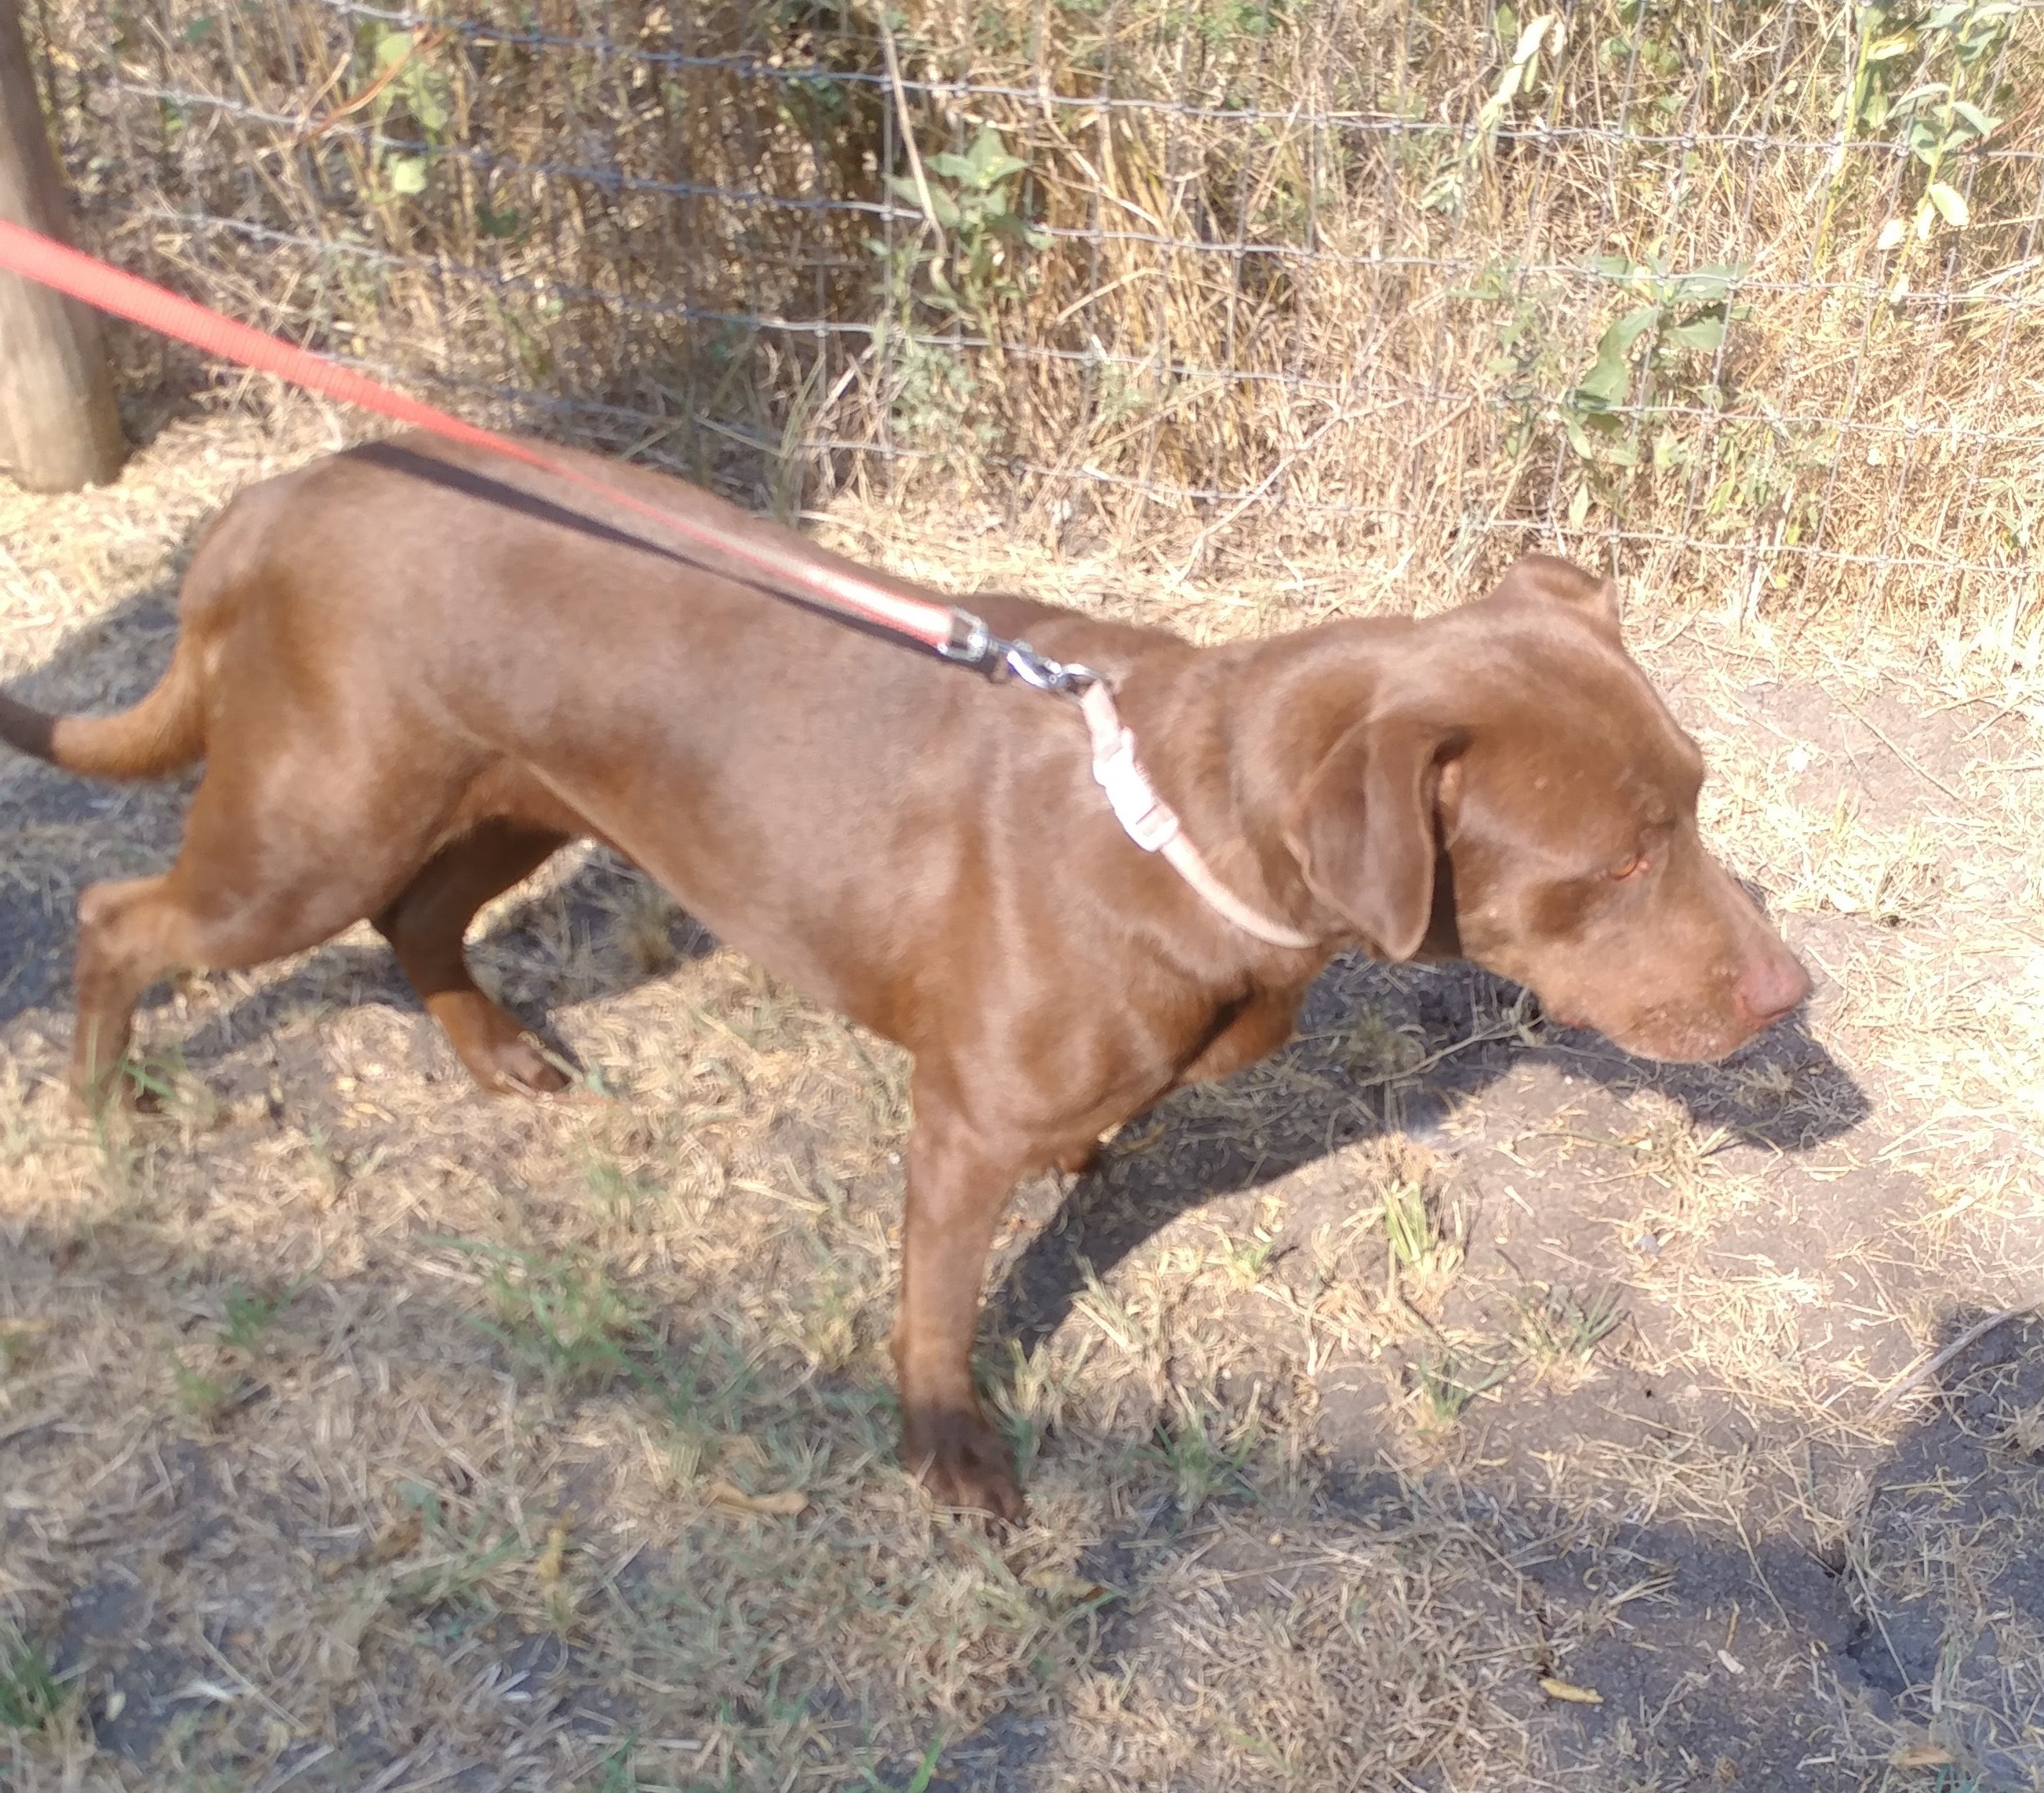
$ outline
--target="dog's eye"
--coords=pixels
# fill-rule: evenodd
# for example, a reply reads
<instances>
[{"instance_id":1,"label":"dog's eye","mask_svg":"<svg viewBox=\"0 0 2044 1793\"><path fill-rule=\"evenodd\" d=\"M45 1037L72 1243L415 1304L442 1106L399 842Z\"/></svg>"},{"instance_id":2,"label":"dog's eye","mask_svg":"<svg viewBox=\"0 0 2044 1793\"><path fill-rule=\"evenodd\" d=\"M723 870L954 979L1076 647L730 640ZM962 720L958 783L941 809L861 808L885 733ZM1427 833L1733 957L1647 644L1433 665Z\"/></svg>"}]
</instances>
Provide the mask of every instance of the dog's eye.
<instances>
[{"instance_id":1,"label":"dog's eye","mask_svg":"<svg viewBox=\"0 0 2044 1793\"><path fill-rule=\"evenodd\" d=\"M1607 875L1615 881L1623 881L1635 877L1646 870L1650 862L1643 853L1634 853L1609 869Z\"/></svg>"}]
</instances>

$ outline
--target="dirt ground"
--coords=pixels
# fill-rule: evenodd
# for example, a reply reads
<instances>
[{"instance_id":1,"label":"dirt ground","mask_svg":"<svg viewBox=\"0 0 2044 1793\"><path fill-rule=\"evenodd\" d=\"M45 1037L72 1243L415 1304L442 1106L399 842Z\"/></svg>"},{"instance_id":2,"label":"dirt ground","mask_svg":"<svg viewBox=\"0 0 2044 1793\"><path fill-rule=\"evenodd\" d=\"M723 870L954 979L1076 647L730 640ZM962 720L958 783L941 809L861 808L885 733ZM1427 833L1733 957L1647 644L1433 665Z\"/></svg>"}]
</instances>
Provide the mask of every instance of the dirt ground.
<instances>
[{"instance_id":1,"label":"dirt ground","mask_svg":"<svg viewBox=\"0 0 2044 1793\"><path fill-rule=\"evenodd\" d=\"M983 1363L1033 1496L1032 1523L1003 1538L932 1514L896 1465L886 1338L894 1289L905 1064L707 939L628 870L589 854L504 900L478 931L482 973L585 1067L591 1100L524 1106L478 1097L366 930L263 973L186 980L143 1016L152 1112L94 1129L63 1100L72 904L84 881L160 866L175 845L184 786L110 790L0 762L0 1783L41 1789L935 1789L2029 1788L2044 1783L2044 1319L2018 1312L1927 1373L1929 1353L2044 1292L2043 670L2038 625L1963 612L1907 630L1832 613L1769 625L1739 603L1681 611L1629 583L1634 643L1711 756L1710 835L1770 904L1818 981L1808 1013L1719 1068L1660 1069L1544 1023L1519 991L1473 973L1337 965L1281 1055L1125 1129L1097 1175L1025 1189L1003 1237ZM242 482L321 447L336 425L312 409L174 420L110 490L39 501L0 488L0 677L50 708L112 706L145 689L167 656L175 571L190 527ZM1132 584L1103 556L1031 562L986 529L843 509L821 527L852 551L956 588L991 582L1230 633L1399 601L1393 563L1231 592Z\"/></svg>"}]
</instances>

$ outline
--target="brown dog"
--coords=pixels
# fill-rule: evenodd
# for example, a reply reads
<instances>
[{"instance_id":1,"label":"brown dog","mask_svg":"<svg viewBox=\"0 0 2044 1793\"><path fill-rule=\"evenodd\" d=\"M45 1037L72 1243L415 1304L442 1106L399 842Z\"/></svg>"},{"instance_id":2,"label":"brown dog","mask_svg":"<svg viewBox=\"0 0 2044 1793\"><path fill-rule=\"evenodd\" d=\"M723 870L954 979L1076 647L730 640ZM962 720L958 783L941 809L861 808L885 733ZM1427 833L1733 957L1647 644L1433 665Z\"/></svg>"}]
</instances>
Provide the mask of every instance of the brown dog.
<instances>
[{"instance_id":1,"label":"brown dog","mask_svg":"<svg viewBox=\"0 0 2044 1793\"><path fill-rule=\"evenodd\" d=\"M474 1077L492 1091L545 1091L563 1080L467 974L463 935L475 912L577 836L611 843L717 933L799 987L915 1054L903 1284L895 1340L907 1457L941 1501L1013 1516L1021 1505L1004 1447L979 1411L969 1365L990 1232L1017 1180L1044 1166L1082 1167L1102 1134L1183 1083L1224 1076L1281 1044L1306 989L1335 950L1358 944L1384 958L1465 956L1532 988L1550 1014L1655 1058L1719 1058L1802 1002L1804 970L1698 839L1699 754L1621 647L1615 589L1554 559L1525 557L1486 599L1429 620L1354 620L1215 648L1008 597L974 601L995 631L1108 675L1151 774L1218 878L1238 897L1316 944L1274 947L1236 927L1121 831L1090 774L1085 730L1068 701L982 680L646 546L634 525L513 464L413 437L333 457L240 495L206 534L183 584L180 641L156 689L120 716L53 720L0 698L0 738L77 773L137 778L206 759L177 862L166 875L90 887L79 901L75 1077L93 1097L118 1069L137 996L170 969L252 966L371 918ZM657 474L585 459L627 489L744 536L799 540Z\"/></svg>"}]
</instances>

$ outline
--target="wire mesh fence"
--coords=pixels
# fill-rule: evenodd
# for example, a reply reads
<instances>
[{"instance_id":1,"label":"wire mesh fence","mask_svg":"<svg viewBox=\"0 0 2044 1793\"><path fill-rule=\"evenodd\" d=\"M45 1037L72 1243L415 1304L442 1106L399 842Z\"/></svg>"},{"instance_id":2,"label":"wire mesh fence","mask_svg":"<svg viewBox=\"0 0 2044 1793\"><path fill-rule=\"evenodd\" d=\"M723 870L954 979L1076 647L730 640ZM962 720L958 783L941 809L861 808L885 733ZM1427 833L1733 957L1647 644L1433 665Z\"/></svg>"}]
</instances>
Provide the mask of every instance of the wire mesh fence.
<instances>
[{"instance_id":1,"label":"wire mesh fence","mask_svg":"<svg viewBox=\"0 0 2044 1793\"><path fill-rule=\"evenodd\" d=\"M1568 0L1538 13L1459 0L490 0L444 14L330 0L44 0L38 25L50 101L88 240L108 255L229 310L503 420L634 453L786 512L859 485L899 503L970 493L1018 530L1223 574L1274 559L1412 564L1453 578L1541 544L1749 607L1779 593L1936 605L1987 597L2015 623L2035 609L2044 453L2044 13L2004 0Z\"/></svg>"}]
</instances>

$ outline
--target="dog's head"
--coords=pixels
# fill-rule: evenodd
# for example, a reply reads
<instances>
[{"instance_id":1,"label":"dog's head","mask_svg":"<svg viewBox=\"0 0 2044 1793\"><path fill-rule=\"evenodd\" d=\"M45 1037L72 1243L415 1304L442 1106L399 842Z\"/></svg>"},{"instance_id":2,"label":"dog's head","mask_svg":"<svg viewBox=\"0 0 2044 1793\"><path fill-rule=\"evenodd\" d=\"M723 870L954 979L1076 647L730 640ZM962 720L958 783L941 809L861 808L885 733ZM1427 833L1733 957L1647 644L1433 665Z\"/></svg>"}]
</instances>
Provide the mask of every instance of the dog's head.
<instances>
[{"instance_id":1,"label":"dog's head","mask_svg":"<svg viewBox=\"0 0 2044 1793\"><path fill-rule=\"evenodd\" d=\"M1416 625L1375 679L1369 711L1321 754L1294 798L1283 832L1311 891L1386 958L1465 957L1529 987L1555 1020L1595 1028L1628 1050L1651 1058L1693 1062L1721 1058L1801 1004L1810 989L1807 973L1744 893L1703 847L1696 819L1703 758L1622 646L1616 588L1562 561L1527 555L1484 600Z\"/></svg>"}]
</instances>

